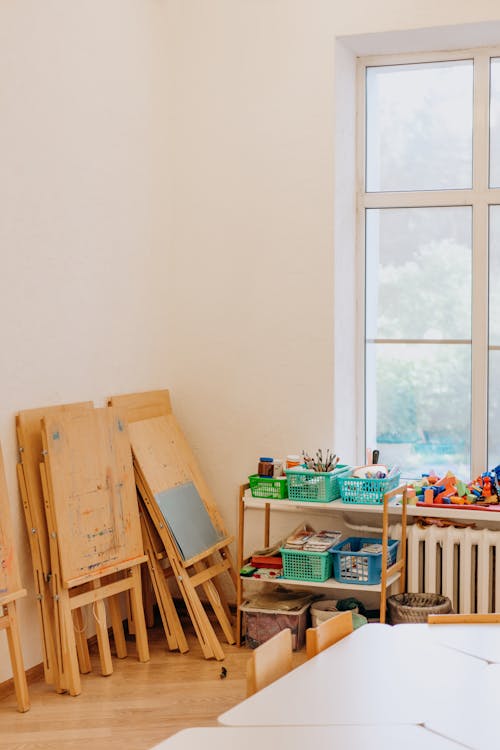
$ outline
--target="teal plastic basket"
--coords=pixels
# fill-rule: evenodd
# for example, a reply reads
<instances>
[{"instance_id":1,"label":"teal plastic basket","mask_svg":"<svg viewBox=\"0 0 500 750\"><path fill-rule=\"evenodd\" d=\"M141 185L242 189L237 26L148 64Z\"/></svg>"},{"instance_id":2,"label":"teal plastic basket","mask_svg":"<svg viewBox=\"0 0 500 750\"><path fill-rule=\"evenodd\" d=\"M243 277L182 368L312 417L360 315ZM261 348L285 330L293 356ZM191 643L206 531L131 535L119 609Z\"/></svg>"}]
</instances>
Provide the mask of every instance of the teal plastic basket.
<instances>
[{"instance_id":1,"label":"teal plastic basket","mask_svg":"<svg viewBox=\"0 0 500 750\"><path fill-rule=\"evenodd\" d=\"M339 478L347 474L351 471L351 467L347 465L338 465L334 471L330 472L316 472L303 466L285 470L288 487L288 495L289 499L307 502L316 502L327 503L340 498Z\"/></svg>"},{"instance_id":2,"label":"teal plastic basket","mask_svg":"<svg viewBox=\"0 0 500 750\"><path fill-rule=\"evenodd\" d=\"M332 556L328 552L315 552L296 550L281 548L281 552L283 564L283 578L298 580L309 582L321 582L326 580L332 576Z\"/></svg>"},{"instance_id":3,"label":"teal plastic basket","mask_svg":"<svg viewBox=\"0 0 500 750\"><path fill-rule=\"evenodd\" d=\"M338 479L342 501L346 503L359 504L381 504L383 501L384 494L396 488L399 484L401 474L397 473L392 477L383 479L369 478L360 478L349 476L342 476Z\"/></svg>"}]
</instances>

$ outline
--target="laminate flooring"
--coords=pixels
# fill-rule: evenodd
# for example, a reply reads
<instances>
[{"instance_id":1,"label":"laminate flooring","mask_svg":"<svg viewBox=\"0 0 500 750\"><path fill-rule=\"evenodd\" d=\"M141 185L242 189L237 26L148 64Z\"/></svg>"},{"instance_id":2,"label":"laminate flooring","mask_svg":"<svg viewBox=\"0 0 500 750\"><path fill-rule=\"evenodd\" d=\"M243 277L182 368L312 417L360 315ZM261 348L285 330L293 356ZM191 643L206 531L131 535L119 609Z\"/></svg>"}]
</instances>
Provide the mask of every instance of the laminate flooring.
<instances>
[{"instance_id":1,"label":"laminate flooring","mask_svg":"<svg viewBox=\"0 0 500 750\"><path fill-rule=\"evenodd\" d=\"M100 676L97 649L92 648L92 674L82 676L82 694L76 697L58 694L42 680L29 685L31 708L26 714L17 713L14 694L0 700L0 750L147 750L165 738L187 727L215 726L219 715L244 699L246 690L245 669L250 650L224 644L226 659L222 662L204 659L190 623L182 619L190 649L186 654L168 651L161 625L148 630L151 658L149 663L141 664L136 660L134 640L128 640L129 656L122 660L113 658L114 673L107 677ZM305 651L294 654L294 666L305 660ZM223 666L226 671L225 677L221 677Z\"/></svg>"}]
</instances>

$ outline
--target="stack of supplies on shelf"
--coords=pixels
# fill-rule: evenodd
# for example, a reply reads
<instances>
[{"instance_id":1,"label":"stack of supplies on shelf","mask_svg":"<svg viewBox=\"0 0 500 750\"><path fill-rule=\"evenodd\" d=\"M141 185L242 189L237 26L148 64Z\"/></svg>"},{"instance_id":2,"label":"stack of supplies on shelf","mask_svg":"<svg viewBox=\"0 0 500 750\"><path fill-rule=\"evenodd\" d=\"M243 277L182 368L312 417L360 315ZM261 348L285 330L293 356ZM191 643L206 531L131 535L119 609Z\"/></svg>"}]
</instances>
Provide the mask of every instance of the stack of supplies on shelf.
<instances>
[{"instance_id":1,"label":"stack of supplies on shelf","mask_svg":"<svg viewBox=\"0 0 500 750\"><path fill-rule=\"evenodd\" d=\"M287 579L322 582L326 580L331 576L332 566L332 558L328 551L341 539L341 532L328 530L317 532L310 529L299 529L288 538L281 550L283 561L283 577Z\"/></svg>"},{"instance_id":2,"label":"stack of supplies on shelf","mask_svg":"<svg viewBox=\"0 0 500 750\"><path fill-rule=\"evenodd\" d=\"M253 567L260 568L278 569L282 567L282 562L281 555L273 556L260 556L254 554L251 559L251 564Z\"/></svg>"},{"instance_id":3,"label":"stack of supplies on shelf","mask_svg":"<svg viewBox=\"0 0 500 750\"><path fill-rule=\"evenodd\" d=\"M307 524L301 523L291 534L266 548L255 550L240 571L241 576L262 579L275 579L283 576L283 562L281 550L289 543L291 549L303 550L306 542L316 536L316 532ZM327 539L322 535L338 534L338 537L328 542L328 546L331 546L338 541L339 532L318 532L319 539L317 544L327 544Z\"/></svg>"},{"instance_id":4,"label":"stack of supplies on shelf","mask_svg":"<svg viewBox=\"0 0 500 750\"><path fill-rule=\"evenodd\" d=\"M251 577L265 579L273 579L282 576L283 572L283 567L281 555L279 553L273 556L271 555L260 555L254 554L251 558L250 565L255 569Z\"/></svg>"},{"instance_id":5,"label":"stack of supplies on shelf","mask_svg":"<svg viewBox=\"0 0 500 750\"><path fill-rule=\"evenodd\" d=\"M287 538L284 547L285 549L296 550L320 552L324 552L337 543L341 537L341 532L329 530L322 530L318 532L311 530L306 530L302 529L295 532Z\"/></svg>"},{"instance_id":6,"label":"stack of supplies on shelf","mask_svg":"<svg viewBox=\"0 0 500 750\"><path fill-rule=\"evenodd\" d=\"M341 537L341 532L336 531L322 530L310 536L303 546L303 550L306 551L325 552L339 541Z\"/></svg>"},{"instance_id":7,"label":"stack of supplies on shelf","mask_svg":"<svg viewBox=\"0 0 500 750\"><path fill-rule=\"evenodd\" d=\"M315 532L309 531L299 530L290 535L287 539L284 545L285 549L303 550L306 543L311 539Z\"/></svg>"},{"instance_id":8,"label":"stack of supplies on shelf","mask_svg":"<svg viewBox=\"0 0 500 750\"><path fill-rule=\"evenodd\" d=\"M361 549L364 553L381 554L382 554L382 544L380 543L373 543L371 544L367 544L363 545Z\"/></svg>"},{"instance_id":9,"label":"stack of supplies on shelf","mask_svg":"<svg viewBox=\"0 0 500 750\"><path fill-rule=\"evenodd\" d=\"M278 586L272 592L257 592L250 597L246 604L247 606L259 609L286 611L299 611L305 604L309 605L315 598L313 594L306 591L289 590L282 586Z\"/></svg>"}]
</instances>

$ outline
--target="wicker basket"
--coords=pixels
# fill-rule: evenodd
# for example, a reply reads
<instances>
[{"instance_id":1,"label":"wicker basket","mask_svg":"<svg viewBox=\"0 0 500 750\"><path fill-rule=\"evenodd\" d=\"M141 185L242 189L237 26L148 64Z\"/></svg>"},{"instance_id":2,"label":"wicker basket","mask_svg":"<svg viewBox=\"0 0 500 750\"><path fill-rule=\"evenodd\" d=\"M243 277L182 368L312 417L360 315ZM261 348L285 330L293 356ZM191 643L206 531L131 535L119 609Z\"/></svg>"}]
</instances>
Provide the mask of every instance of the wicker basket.
<instances>
[{"instance_id":1,"label":"wicker basket","mask_svg":"<svg viewBox=\"0 0 500 750\"><path fill-rule=\"evenodd\" d=\"M387 600L389 620L392 625L406 623L426 623L429 615L434 614L447 614L452 612L452 607L450 599L442 595L429 593L404 593L391 596Z\"/></svg>"}]
</instances>

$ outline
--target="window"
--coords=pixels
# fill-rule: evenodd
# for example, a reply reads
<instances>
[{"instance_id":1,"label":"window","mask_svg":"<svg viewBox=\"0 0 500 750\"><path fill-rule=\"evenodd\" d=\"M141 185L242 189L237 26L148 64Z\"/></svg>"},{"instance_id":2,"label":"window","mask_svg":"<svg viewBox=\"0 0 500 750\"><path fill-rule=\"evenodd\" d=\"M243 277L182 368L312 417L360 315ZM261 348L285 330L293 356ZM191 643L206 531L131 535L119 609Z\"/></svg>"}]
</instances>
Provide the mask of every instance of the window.
<instances>
[{"instance_id":1,"label":"window","mask_svg":"<svg viewBox=\"0 0 500 750\"><path fill-rule=\"evenodd\" d=\"M419 475L424 469L453 470L466 479L500 463L500 49L480 50L403 58L372 58L360 60L359 136L362 143L358 185L359 227L364 287L364 429L367 448L379 448L382 462L399 465L407 478Z\"/></svg>"}]
</instances>

